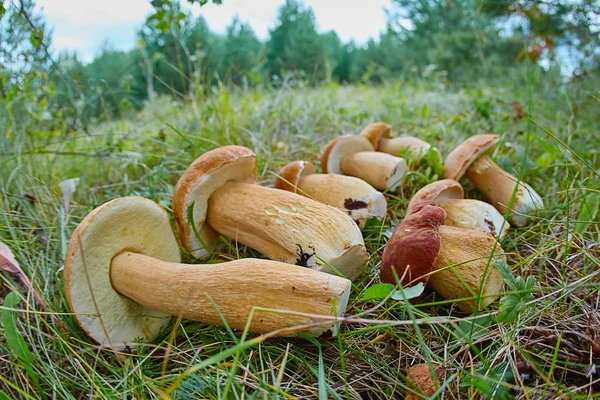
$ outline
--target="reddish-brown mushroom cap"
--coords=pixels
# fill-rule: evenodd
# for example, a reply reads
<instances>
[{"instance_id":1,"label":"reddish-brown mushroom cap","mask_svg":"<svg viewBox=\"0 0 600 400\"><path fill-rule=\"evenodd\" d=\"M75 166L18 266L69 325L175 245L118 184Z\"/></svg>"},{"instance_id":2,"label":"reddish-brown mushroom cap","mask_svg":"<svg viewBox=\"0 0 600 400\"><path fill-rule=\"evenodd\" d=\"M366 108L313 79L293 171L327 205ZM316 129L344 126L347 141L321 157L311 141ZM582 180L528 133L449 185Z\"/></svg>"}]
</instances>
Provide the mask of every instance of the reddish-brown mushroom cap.
<instances>
[{"instance_id":1,"label":"reddish-brown mushroom cap","mask_svg":"<svg viewBox=\"0 0 600 400\"><path fill-rule=\"evenodd\" d=\"M297 193L297 186L299 181L302 176L310 175L315 173L315 166L311 162L298 160L289 163L280 170L278 176L275 181L275 188Z\"/></svg>"},{"instance_id":2,"label":"reddish-brown mushroom cap","mask_svg":"<svg viewBox=\"0 0 600 400\"><path fill-rule=\"evenodd\" d=\"M436 203L432 201L423 201L412 208L411 213L407 215L401 223L395 230L384 249L381 265L380 276L382 282L395 284L394 270L404 287L409 283L422 282L426 284L430 273L434 268L435 262L441 246L441 240L438 229L446 217L446 212Z\"/></svg>"},{"instance_id":3,"label":"reddish-brown mushroom cap","mask_svg":"<svg viewBox=\"0 0 600 400\"><path fill-rule=\"evenodd\" d=\"M472 163L480 156L485 153L494 146L499 140L499 136L494 134L484 134L473 136L454 149L447 157L444 166L444 177L447 179L460 180Z\"/></svg>"},{"instance_id":4,"label":"reddish-brown mushroom cap","mask_svg":"<svg viewBox=\"0 0 600 400\"><path fill-rule=\"evenodd\" d=\"M437 384L432 376L430 367L426 362L421 364L417 364L409 368L407 372L407 379L411 388L428 396L432 396L435 392L441 381L440 377L443 373L445 369L440 366L434 364L432 367L437 377ZM407 390L405 400L414 400L423 399L424 397Z\"/></svg>"}]
</instances>

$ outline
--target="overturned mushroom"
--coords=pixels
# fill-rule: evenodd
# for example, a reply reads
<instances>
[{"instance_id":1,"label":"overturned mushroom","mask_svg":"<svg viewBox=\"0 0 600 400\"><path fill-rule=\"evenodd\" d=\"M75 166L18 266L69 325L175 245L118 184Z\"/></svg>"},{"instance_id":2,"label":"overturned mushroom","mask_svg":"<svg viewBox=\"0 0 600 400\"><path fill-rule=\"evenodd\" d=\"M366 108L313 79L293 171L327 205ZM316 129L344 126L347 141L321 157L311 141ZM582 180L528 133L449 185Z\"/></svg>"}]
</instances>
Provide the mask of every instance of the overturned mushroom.
<instances>
[{"instance_id":1,"label":"overturned mushroom","mask_svg":"<svg viewBox=\"0 0 600 400\"><path fill-rule=\"evenodd\" d=\"M408 214L415 205L424 200L429 200L437 202L446 211L447 215L444 224L467 229L476 229L484 231L493 235L501 239L508 230L510 226L504 219L503 215L495 208L489 204L478 200L464 199L463 189L459 182L449 179L444 179L427 185L420 189L413 197L408 206Z\"/></svg>"},{"instance_id":2,"label":"overturned mushroom","mask_svg":"<svg viewBox=\"0 0 600 400\"><path fill-rule=\"evenodd\" d=\"M314 314L341 316L345 310L351 285L347 279L270 260L246 259L210 265L181 265L179 249L166 211L155 203L142 197L123 197L101 205L85 217L71 236L65 261L64 282L67 300L78 322L88 335L102 345L117 348L134 345L140 341L153 341L172 315L222 326L221 315L229 326L236 329L244 329L253 307L260 307ZM316 324L302 330L316 337L327 331L337 334L337 325L333 322L315 324L319 320L304 316L255 310L250 328L253 332L262 333L293 326Z\"/></svg>"},{"instance_id":3,"label":"overturned mushroom","mask_svg":"<svg viewBox=\"0 0 600 400\"><path fill-rule=\"evenodd\" d=\"M504 259L504 254L500 245L491 234L481 231L442 225L447 213L434 201L422 201L411 208L410 212L395 230L384 250L381 264L380 277L383 282L395 284L394 273L400 278L403 285L421 282L429 285L444 298L451 300L465 299L457 304L463 311L471 313L476 311L476 297L481 289L481 297L479 303L479 309L490 304L497 299L503 286L502 276L493 265L493 259Z\"/></svg>"},{"instance_id":4,"label":"overturned mushroom","mask_svg":"<svg viewBox=\"0 0 600 400\"><path fill-rule=\"evenodd\" d=\"M360 132L360 136L367 138L377 152L378 151L397 156L402 150L409 150L417 154L421 154L425 153L431 149L431 144L413 136L403 136L392 138L391 133L392 126L382 122L376 122L368 125ZM437 149L435 149L440 159L441 161L441 155Z\"/></svg>"},{"instance_id":5,"label":"overturned mushroom","mask_svg":"<svg viewBox=\"0 0 600 400\"><path fill-rule=\"evenodd\" d=\"M177 183L173 198L173 209L180 237L185 247L198 259L206 258L219 242L219 234L255 249L274 260L295 264L335 274L329 266L351 279L357 278L366 268L368 258L360 230L351 218L342 211L294 193L263 187L256 184L256 156L251 150L240 146L225 146L203 154L191 164Z\"/></svg>"},{"instance_id":6,"label":"overturned mushroom","mask_svg":"<svg viewBox=\"0 0 600 400\"><path fill-rule=\"evenodd\" d=\"M528 222L528 216L537 210L543 208L543 200L536 191L523 181L517 183L517 178L502 169L486 154L499 140L499 135L484 134L470 137L450 153L446 159L444 167L445 178L458 181L465 174L486 197L492 205L502 213L506 212L514 191L515 195L511 212L507 218L512 225L519 227L525 226Z\"/></svg>"},{"instance_id":7,"label":"overturned mushroom","mask_svg":"<svg viewBox=\"0 0 600 400\"><path fill-rule=\"evenodd\" d=\"M294 192L345 211L362 227L367 219L373 217L380 219L385 218L387 203L385 196L363 180L354 177L335 174L316 174L314 165L306 161L293 161L282 168L275 182L276 188Z\"/></svg>"},{"instance_id":8,"label":"overturned mushroom","mask_svg":"<svg viewBox=\"0 0 600 400\"><path fill-rule=\"evenodd\" d=\"M360 178L379 190L395 190L401 184L406 168L406 161L402 158L374 151L373 147L367 139L359 136L345 135L336 138L327 145L321 157L321 167L324 173L348 175Z\"/></svg>"}]
</instances>

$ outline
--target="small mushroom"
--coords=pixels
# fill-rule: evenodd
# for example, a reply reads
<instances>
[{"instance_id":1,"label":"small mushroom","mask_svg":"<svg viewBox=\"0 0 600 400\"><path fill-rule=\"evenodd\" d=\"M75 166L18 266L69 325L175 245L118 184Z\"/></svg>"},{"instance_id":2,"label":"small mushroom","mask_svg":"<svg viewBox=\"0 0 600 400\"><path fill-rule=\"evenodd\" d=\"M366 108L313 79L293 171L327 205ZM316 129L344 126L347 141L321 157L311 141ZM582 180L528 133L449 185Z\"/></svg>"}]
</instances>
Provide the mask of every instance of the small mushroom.
<instances>
[{"instance_id":1,"label":"small mushroom","mask_svg":"<svg viewBox=\"0 0 600 400\"><path fill-rule=\"evenodd\" d=\"M231 328L244 329L253 307L260 307L314 314L341 316L346 309L351 283L347 279L271 260L245 259L210 265L193 265L181 264L178 244L173 233L167 212L155 203L142 197L123 197L103 204L87 215L73 233L69 241L64 270L64 283L67 300L78 322L90 337L102 345L119 349L135 345L141 341L153 341L172 315L222 326L220 313ZM262 333L288 327L317 323L316 319L304 316L255 310L250 327L251 332ZM328 331L337 334L337 325L334 321L304 329L305 333L316 336Z\"/></svg>"},{"instance_id":2,"label":"small mushroom","mask_svg":"<svg viewBox=\"0 0 600 400\"><path fill-rule=\"evenodd\" d=\"M463 189L459 182L449 179L444 179L427 185L420 189L413 197L408 206L408 214L415 205L424 200L429 200L437 202L447 213L444 224L467 229L479 229L491 234L501 239L510 227L509 223L505 221L503 215L495 208L491 205L482 201L469 199L464 199L464 194Z\"/></svg>"},{"instance_id":3,"label":"small mushroom","mask_svg":"<svg viewBox=\"0 0 600 400\"><path fill-rule=\"evenodd\" d=\"M407 390L406 393L405 400L416 400L428 398L432 396L438 388L441 381L441 377L444 371L444 368L436 364L431 366L425 362L420 364L417 364L410 367L407 372L407 378L409 385L412 390ZM432 369L435 372L436 378L435 381L431 373Z\"/></svg>"},{"instance_id":4,"label":"small mushroom","mask_svg":"<svg viewBox=\"0 0 600 400\"><path fill-rule=\"evenodd\" d=\"M303 266L330 273L335 273L330 266L354 281L366 268L368 257L360 229L348 215L335 208L294 193L256 185L256 155L250 150L241 146L225 146L203 154L191 164L177 183L173 197L173 209L179 234L184 246L197 258L204 259L217 247L220 235L253 248L274 260Z\"/></svg>"},{"instance_id":5,"label":"small mushroom","mask_svg":"<svg viewBox=\"0 0 600 400\"><path fill-rule=\"evenodd\" d=\"M419 282L429 285L444 298L451 300L466 299L457 303L463 311L470 313L475 311L476 301L473 297L479 293L480 286L482 287L479 308L490 304L497 299L503 286L502 276L492 264L490 258L504 258L503 250L492 235L482 231L441 225L447 214L439 204L432 201L422 201L414 205L403 221L398 225L384 249L381 266L380 275L382 282L395 284L394 273L400 278L403 286Z\"/></svg>"},{"instance_id":6,"label":"small mushroom","mask_svg":"<svg viewBox=\"0 0 600 400\"><path fill-rule=\"evenodd\" d=\"M379 190L389 190L394 191L401 184L406 168L406 161L399 157L375 151L372 145L366 138L350 135L344 135L336 138L327 145L321 157L321 167L324 173L348 175L360 178Z\"/></svg>"},{"instance_id":7,"label":"small mushroom","mask_svg":"<svg viewBox=\"0 0 600 400\"><path fill-rule=\"evenodd\" d=\"M367 138L377 152L378 151L397 156L402 150L409 150L417 154L422 154L427 152L432 147L431 144L413 136L403 136L392 138L391 133L392 126L382 122L376 122L368 125L361 131L360 136ZM441 155L437 149L435 149L439 157L441 162Z\"/></svg>"},{"instance_id":8,"label":"small mushroom","mask_svg":"<svg viewBox=\"0 0 600 400\"><path fill-rule=\"evenodd\" d=\"M362 227L368 218L373 217L382 219L386 216L387 202L385 196L363 180L355 177L333 174L316 174L314 165L310 162L297 160L288 164L281 169L275 183L276 188L300 194L344 211Z\"/></svg>"},{"instance_id":9,"label":"small mushroom","mask_svg":"<svg viewBox=\"0 0 600 400\"><path fill-rule=\"evenodd\" d=\"M452 151L446 159L444 167L445 178L459 181L465 173L468 177L490 202L495 207L503 214L507 211L513 192L516 192L508 220L513 225L519 227L525 226L528 222L528 216L537 210L543 208L543 201L539 194L527 184L521 181L517 185L517 178L502 169L486 154L499 140L499 136L492 134L484 134L472 136Z\"/></svg>"}]
</instances>

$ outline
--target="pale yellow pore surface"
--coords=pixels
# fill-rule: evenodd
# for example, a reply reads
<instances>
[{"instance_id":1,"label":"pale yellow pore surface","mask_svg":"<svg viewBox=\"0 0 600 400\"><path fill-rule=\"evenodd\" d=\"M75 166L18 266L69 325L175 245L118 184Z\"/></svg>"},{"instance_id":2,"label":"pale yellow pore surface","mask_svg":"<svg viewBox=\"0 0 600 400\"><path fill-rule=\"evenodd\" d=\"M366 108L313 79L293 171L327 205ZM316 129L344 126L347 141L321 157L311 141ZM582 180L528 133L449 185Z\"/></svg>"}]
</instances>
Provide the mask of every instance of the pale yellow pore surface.
<instances>
[{"instance_id":1,"label":"pale yellow pore surface","mask_svg":"<svg viewBox=\"0 0 600 400\"><path fill-rule=\"evenodd\" d=\"M303 195L312 199L335 207L349 214L361 227L368 218L374 217L381 219L386 215L387 202L384 195L367 183L359 178L335 174L313 174L300 177L297 184L297 193Z\"/></svg>"},{"instance_id":2,"label":"pale yellow pore surface","mask_svg":"<svg viewBox=\"0 0 600 400\"><path fill-rule=\"evenodd\" d=\"M251 183L256 181L256 160L254 156L247 156L222 165L215 169L202 175L191 187L185 195L184 204L184 211L180 212L179 230L184 245L197 259L205 259L209 257L211 252L217 248L219 243L219 237L212 228L206 224L209 199L214 192L228 182L244 182ZM193 222L188 219L188 208L193 206ZM180 194L175 192L174 197Z\"/></svg>"},{"instance_id":3,"label":"pale yellow pore surface","mask_svg":"<svg viewBox=\"0 0 600 400\"><path fill-rule=\"evenodd\" d=\"M476 297L482 284L482 288L479 309L492 303L500 296L503 286L503 278L493 265L494 261L505 259L503 251L499 243L495 244L495 251L491 262L490 257L494 249L495 240L493 236L482 231L465 229L442 225L439 230L442 245L434 266L435 271L430 277L428 284L445 299L458 299ZM470 313L475 311L475 299L466 301L461 301L456 304L464 311Z\"/></svg>"},{"instance_id":4,"label":"pale yellow pore surface","mask_svg":"<svg viewBox=\"0 0 600 400\"><path fill-rule=\"evenodd\" d=\"M270 259L303 266L330 273L335 273L327 264L331 265L349 279L354 280L365 270L368 258L360 229L349 216L337 209L291 192L263 187L251 184L231 182L227 184L213 194L209 200L207 221L211 227L224 236L258 250Z\"/></svg>"},{"instance_id":5,"label":"pale yellow pore surface","mask_svg":"<svg viewBox=\"0 0 600 400\"><path fill-rule=\"evenodd\" d=\"M364 180L377 189L382 190L394 190L401 184L406 168L406 163L404 159L385 153L370 151L363 151L345 156L341 161L341 169L344 174L354 176Z\"/></svg>"},{"instance_id":6,"label":"pale yellow pore surface","mask_svg":"<svg viewBox=\"0 0 600 400\"><path fill-rule=\"evenodd\" d=\"M510 225L499 211L490 204L479 200L469 199L446 199L442 200L437 200L441 207L448 213L444 224L467 229L477 229L491 234L499 239L503 237L509 229Z\"/></svg>"},{"instance_id":7,"label":"pale yellow pore surface","mask_svg":"<svg viewBox=\"0 0 600 400\"><path fill-rule=\"evenodd\" d=\"M169 319L167 315L144 307L117 293L110 282L110 268L113 257L125 250L137 252L163 261L180 262L180 253L166 211L152 201L139 197L125 197L113 200L98 207L85 217L71 236L65 261L64 278L65 294L78 322L87 333L101 345L119 348L133 344L138 341L152 341ZM152 276L153 271L146 271L148 276Z\"/></svg>"},{"instance_id":8,"label":"pale yellow pore surface","mask_svg":"<svg viewBox=\"0 0 600 400\"><path fill-rule=\"evenodd\" d=\"M217 308L230 327L243 330L254 307L338 317L344 315L352 282L347 279L270 260L244 259L219 264L205 265L190 265L162 262L152 258L132 253L123 253L114 259L111 271L113 286L121 293L147 307L189 319L223 326ZM301 330L316 337L327 331L337 335L338 323L312 317L265 311L254 311L250 332L264 333L284 328L320 322L326 323Z\"/></svg>"},{"instance_id":9,"label":"pale yellow pore surface","mask_svg":"<svg viewBox=\"0 0 600 400\"><path fill-rule=\"evenodd\" d=\"M482 155L470 165L466 172L467 176L487 198L491 204L499 210L503 214L507 211L513 192L516 191L515 197L512 205L512 209L508 219L510 223L518 227L526 226L530 216L536 214L538 210L543 209L543 203L542 199L536 191L530 186L522 181L517 184L517 178L502 169L486 155Z\"/></svg>"}]
</instances>

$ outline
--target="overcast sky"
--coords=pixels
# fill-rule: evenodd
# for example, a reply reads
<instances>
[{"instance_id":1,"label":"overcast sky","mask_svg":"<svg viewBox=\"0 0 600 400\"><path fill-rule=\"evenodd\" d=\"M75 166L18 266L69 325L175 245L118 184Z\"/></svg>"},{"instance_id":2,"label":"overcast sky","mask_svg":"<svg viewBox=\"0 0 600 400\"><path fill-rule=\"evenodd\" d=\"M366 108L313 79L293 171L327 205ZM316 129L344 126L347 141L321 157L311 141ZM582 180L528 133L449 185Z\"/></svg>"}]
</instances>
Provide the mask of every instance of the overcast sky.
<instances>
[{"instance_id":1,"label":"overcast sky","mask_svg":"<svg viewBox=\"0 0 600 400\"><path fill-rule=\"evenodd\" d=\"M37 9L42 11L50 28L54 30L53 41L53 50L76 50L83 61L91 61L105 41L115 49L128 50L134 46L136 32L152 9L148 0L37 0ZM311 7L315 13L319 31L335 30L344 42L352 39L362 43L372 37L376 39L385 27L385 8L389 8L391 0L304 0L304 4ZM235 14L251 25L258 37L264 40L268 35L268 30L274 26L278 8L285 0L224 0L222 5L208 4L202 7L194 6L192 10L194 15L203 15L214 32L223 33Z\"/></svg>"}]
</instances>

